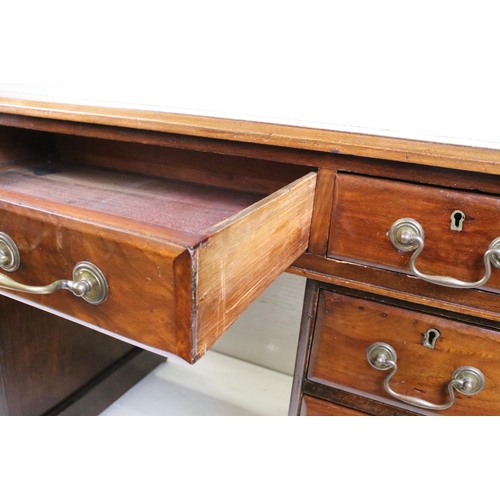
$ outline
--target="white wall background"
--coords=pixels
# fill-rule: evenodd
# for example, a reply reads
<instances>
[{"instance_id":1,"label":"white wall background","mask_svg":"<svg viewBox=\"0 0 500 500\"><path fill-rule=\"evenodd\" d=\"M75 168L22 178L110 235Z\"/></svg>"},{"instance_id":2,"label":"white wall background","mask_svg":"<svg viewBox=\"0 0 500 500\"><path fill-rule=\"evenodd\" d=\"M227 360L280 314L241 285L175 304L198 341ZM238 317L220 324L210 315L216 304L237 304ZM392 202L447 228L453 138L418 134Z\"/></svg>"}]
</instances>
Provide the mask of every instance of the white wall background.
<instances>
[{"instance_id":1,"label":"white wall background","mask_svg":"<svg viewBox=\"0 0 500 500\"><path fill-rule=\"evenodd\" d=\"M31 2L20 0L2 5L0 39L1 52L0 82L57 84L57 95L165 108L176 111L351 130L500 147L500 73L497 68L500 34L496 1L452 2L447 0L391 1L332 0L231 2L218 0L202 0L122 2L89 0L84 4L53 1Z\"/></svg>"},{"instance_id":2,"label":"white wall background","mask_svg":"<svg viewBox=\"0 0 500 500\"><path fill-rule=\"evenodd\" d=\"M218 352L293 376L302 311L306 279L292 274L284 273L261 295L219 340L212 349Z\"/></svg>"}]
</instances>

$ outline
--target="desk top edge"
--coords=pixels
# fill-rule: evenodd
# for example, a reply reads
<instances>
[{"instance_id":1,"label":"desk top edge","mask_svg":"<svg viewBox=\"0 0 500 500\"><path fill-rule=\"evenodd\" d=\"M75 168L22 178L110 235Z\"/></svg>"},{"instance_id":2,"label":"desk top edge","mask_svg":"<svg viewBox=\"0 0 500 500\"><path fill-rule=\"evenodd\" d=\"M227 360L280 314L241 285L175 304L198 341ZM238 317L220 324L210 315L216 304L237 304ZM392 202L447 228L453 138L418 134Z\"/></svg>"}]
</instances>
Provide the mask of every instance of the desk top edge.
<instances>
[{"instance_id":1,"label":"desk top edge","mask_svg":"<svg viewBox=\"0 0 500 500\"><path fill-rule=\"evenodd\" d=\"M86 104L49 100L38 100L5 96L0 94L0 113L28 117L49 119L150 131L273 146L328 153L397 161L494 174L500 174L500 145L490 144L486 147L392 136L384 131L370 133L309 127L222 117L200 115L130 107L118 107L104 103Z\"/></svg>"}]
</instances>

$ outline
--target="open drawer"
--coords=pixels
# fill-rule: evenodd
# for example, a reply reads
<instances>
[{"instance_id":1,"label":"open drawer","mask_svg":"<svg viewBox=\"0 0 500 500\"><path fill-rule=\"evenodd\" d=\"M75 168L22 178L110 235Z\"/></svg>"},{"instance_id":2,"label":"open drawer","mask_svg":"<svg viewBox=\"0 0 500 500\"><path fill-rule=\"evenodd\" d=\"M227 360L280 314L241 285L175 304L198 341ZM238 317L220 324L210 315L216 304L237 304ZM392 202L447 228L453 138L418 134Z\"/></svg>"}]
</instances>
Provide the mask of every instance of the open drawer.
<instances>
[{"instance_id":1,"label":"open drawer","mask_svg":"<svg viewBox=\"0 0 500 500\"><path fill-rule=\"evenodd\" d=\"M177 355L190 362L197 361L259 294L306 250L309 236L316 174L306 170L270 194L266 194L191 182L113 168L95 164L82 164L86 144L72 155L63 152L72 148L64 137L56 158L49 161L4 162L0 167L0 232L7 236L0 249L4 253L2 274L26 286L46 286L58 280L91 282L93 288L80 298L66 289L36 295L4 284L1 293L79 322L150 350ZM76 265L82 262L93 264L102 274L105 283L94 282L85 272L72 275ZM19 266L12 266L10 258L15 251L9 245L17 247ZM95 298L96 291L107 295L97 304L85 300Z\"/></svg>"}]
</instances>

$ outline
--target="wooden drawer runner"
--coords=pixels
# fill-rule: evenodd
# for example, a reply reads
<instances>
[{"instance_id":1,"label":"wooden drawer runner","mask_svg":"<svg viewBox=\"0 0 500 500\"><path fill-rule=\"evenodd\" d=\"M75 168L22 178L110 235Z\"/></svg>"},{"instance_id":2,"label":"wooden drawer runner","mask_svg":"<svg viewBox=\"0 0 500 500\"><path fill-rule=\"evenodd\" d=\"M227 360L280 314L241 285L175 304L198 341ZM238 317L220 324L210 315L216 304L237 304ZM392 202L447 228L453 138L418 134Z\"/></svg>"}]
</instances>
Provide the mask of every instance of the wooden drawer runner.
<instances>
[{"instance_id":1,"label":"wooden drawer runner","mask_svg":"<svg viewBox=\"0 0 500 500\"><path fill-rule=\"evenodd\" d=\"M500 334L495 331L403 308L323 290L320 294L308 373L308 379L322 384L340 388L397 406L401 406L425 413L430 413L402 403L385 392L384 381L390 371L379 371L369 365L365 351L376 342L383 342L390 345L397 354L397 371L390 381L390 387L399 394L416 397L441 406L450 400L447 386L454 371L461 366L471 366L480 370L486 379L485 388L477 394L469 396L455 392L455 403L448 409L431 413L451 415L500 415ZM431 330L439 332L434 348L424 346L424 335Z\"/></svg>"},{"instance_id":2,"label":"wooden drawer runner","mask_svg":"<svg viewBox=\"0 0 500 500\"><path fill-rule=\"evenodd\" d=\"M423 227L425 248L416 261L417 269L425 274L451 277L468 282L478 281L485 273L484 254L493 240L500 236L499 197L469 192L381 179L349 174L339 174L336 180L334 206L328 248L328 256L336 259L365 264L376 267L410 274L409 261L413 252L402 253L393 246L387 235L393 223L399 219L408 218L416 220ZM493 267L490 279L483 287L498 292L500 288L500 269ZM452 214L456 223L461 217L457 210L464 214L460 231L452 229Z\"/></svg>"},{"instance_id":3,"label":"wooden drawer runner","mask_svg":"<svg viewBox=\"0 0 500 500\"><path fill-rule=\"evenodd\" d=\"M17 271L4 274L26 285L46 285L60 279L71 279L73 267L80 261L89 261L98 267L106 277L109 287L108 299L100 305L90 304L65 289L48 295L38 295L2 290L4 294L43 308L146 348L180 356L191 363L200 357L262 291L307 248L316 177L316 173L309 173L268 196L171 180L140 174L122 173L101 168L78 166L60 161L36 166L7 166L0 170L0 231L12 238L19 250L21 265Z\"/></svg>"}]
</instances>

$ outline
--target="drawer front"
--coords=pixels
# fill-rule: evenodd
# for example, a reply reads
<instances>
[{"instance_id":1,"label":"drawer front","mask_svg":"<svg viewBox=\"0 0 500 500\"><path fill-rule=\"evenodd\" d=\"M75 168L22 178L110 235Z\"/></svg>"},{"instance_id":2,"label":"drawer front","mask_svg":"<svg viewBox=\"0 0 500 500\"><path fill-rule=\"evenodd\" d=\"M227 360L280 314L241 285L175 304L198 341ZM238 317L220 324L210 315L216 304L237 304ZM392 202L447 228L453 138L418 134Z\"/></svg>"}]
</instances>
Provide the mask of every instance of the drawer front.
<instances>
[{"instance_id":1,"label":"drawer front","mask_svg":"<svg viewBox=\"0 0 500 500\"><path fill-rule=\"evenodd\" d=\"M300 416L368 416L368 414L346 407L329 402L310 396L304 396L302 402Z\"/></svg>"},{"instance_id":2,"label":"drawer front","mask_svg":"<svg viewBox=\"0 0 500 500\"><path fill-rule=\"evenodd\" d=\"M354 393L394 405L426 413L454 415L500 415L500 335L495 331L363 298L359 298L322 290L319 300L308 374L310 380L323 384L348 390ZM391 370L377 370L367 362L367 350L376 342L388 343L397 355L397 370L390 380L389 388L405 398L412 397L437 405L447 404L450 400L448 385L456 369L467 366L477 369L485 376L485 389L474 395L465 395L454 391L455 403L447 410L421 409L403 402L389 394L383 384Z\"/></svg>"},{"instance_id":3,"label":"drawer front","mask_svg":"<svg viewBox=\"0 0 500 500\"><path fill-rule=\"evenodd\" d=\"M411 274L409 263L412 251L402 252L393 245L387 234L394 223L399 219L408 218L418 221L424 232L424 249L415 262L417 269L424 274L449 277L468 282L476 282L485 275L484 255L492 241L500 236L500 219L498 215L499 199L493 196L476 194L468 192L380 179L348 174L339 174L336 182L334 206L329 238L328 257ZM498 292L500 288L500 270L492 266L492 274L484 287Z\"/></svg>"},{"instance_id":4,"label":"drawer front","mask_svg":"<svg viewBox=\"0 0 500 500\"><path fill-rule=\"evenodd\" d=\"M185 260L185 248L151 238L147 234L133 233L132 227L96 227L95 220L69 217L0 200L0 228L17 246L20 258L20 266L16 271L2 273L17 282L29 285L47 285L59 279L71 279L74 266L81 261L91 262L99 268L106 278L109 290L108 298L99 305L89 303L66 290L60 290L50 294L36 295L1 289L2 293L14 298L56 313L107 333L115 334L134 342L170 352L188 350L187 340L182 347L182 336L176 323L176 292L189 284L188 280L183 279L181 263Z\"/></svg>"},{"instance_id":5,"label":"drawer front","mask_svg":"<svg viewBox=\"0 0 500 500\"><path fill-rule=\"evenodd\" d=\"M153 351L177 355L192 363L202 356L259 294L306 250L309 238L316 174L310 173L266 197L240 192L90 168L60 164L47 167L9 167L0 172L0 232L8 235L17 247L21 264L17 270L4 269L2 274L24 285L45 286L58 280L71 280L74 266L83 261L96 265L107 280L109 292L105 301L97 305L89 303L66 290L40 295L2 288L1 293L45 309Z\"/></svg>"}]
</instances>

